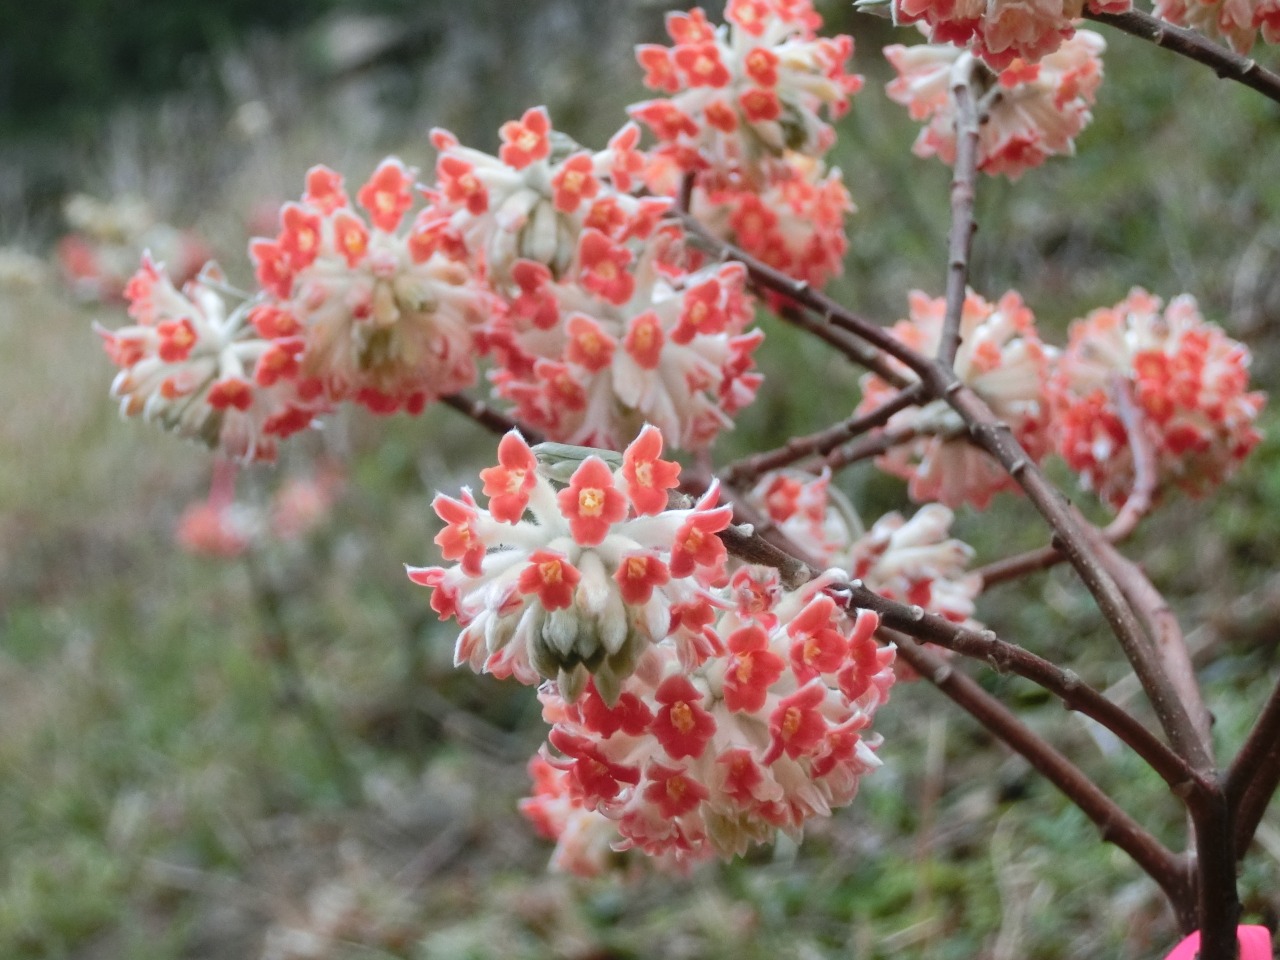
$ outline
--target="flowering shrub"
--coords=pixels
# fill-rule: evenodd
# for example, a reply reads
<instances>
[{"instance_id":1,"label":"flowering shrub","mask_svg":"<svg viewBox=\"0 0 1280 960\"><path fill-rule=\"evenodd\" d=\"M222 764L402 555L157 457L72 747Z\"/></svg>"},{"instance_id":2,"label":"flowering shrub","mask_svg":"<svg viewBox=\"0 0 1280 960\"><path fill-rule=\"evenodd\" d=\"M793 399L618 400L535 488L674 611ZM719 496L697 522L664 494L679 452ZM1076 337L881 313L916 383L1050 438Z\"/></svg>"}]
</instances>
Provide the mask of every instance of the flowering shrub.
<instances>
[{"instance_id":1,"label":"flowering shrub","mask_svg":"<svg viewBox=\"0 0 1280 960\"><path fill-rule=\"evenodd\" d=\"M454 663L537 687L549 730L522 811L556 845L555 865L580 874L604 870L614 852L637 850L672 870L735 855L848 804L880 760L871 723L895 679L924 677L1044 774L1164 889L1185 933L1199 925L1205 960L1229 957L1238 913L1234 872L1280 779L1278 692L1228 768L1220 768L1188 649L1157 588L1114 545L1176 488L1200 495L1225 481L1258 441L1263 394L1249 390L1247 349L1204 320L1189 294L1162 305L1144 290L1075 324L1063 351L1042 342L1031 308L1015 290L992 302L967 287L978 174L1018 176L1074 149L1102 83L1102 37L1075 24L1083 15L1171 46L1280 101L1280 76L1117 3L892 1L897 21L919 23L933 43L885 48L897 75L887 92L925 126L914 147L953 166L946 293L909 293L907 318L890 327L864 318L816 289L841 271L851 194L826 155L861 79L850 71L851 37L824 38L810 0L729 0L721 26L696 9L667 16L671 45L643 44L636 53L653 96L598 151L572 141L539 106L502 125L496 157L435 130L434 181L388 157L351 199L336 171L314 166L301 201L283 206L278 235L250 243L259 289L234 303L215 267L180 289L149 257L125 289L133 324L100 333L119 372L111 389L126 415L140 414L241 460L273 459L279 442L343 402L414 415L438 399L502 437L478 498L468 489L435 496L441 564L408 568L441 619L457 621ZM986 587L1063 561L1076 568L1148 694L1164 739L1079 676L979 623L976 602ZM760 301L865 369L853 414L780 447L717 466L713 442L766 385L753 363L764 336L753 324ZM1020 676L1099 723L1142 758L1186 805L1192 832L1179 855L944 654L958 653ZM1045 547L971 569L974 550L950 534L956 509L985 509L1001 491L1025 494L1047 529ZM837 470L863 460L904 481L915 513L888 512L868 528L836 484ZM1122 511L1104 530L1083 519L1039 467L1055 452L1079 483ZM183 529L192 548L232 554L247 544L214 497ZM1272 30L1267 9L1222 6L1214 21L1241 49ZM494 404L468 396L485 370ZM316 500L303 497L289 526L305 525ZM1209 14L1165 7L1165 17L1198 23ZM694 453L692 470L666 458L676 449Z\"/></svg>"}]
</instances>

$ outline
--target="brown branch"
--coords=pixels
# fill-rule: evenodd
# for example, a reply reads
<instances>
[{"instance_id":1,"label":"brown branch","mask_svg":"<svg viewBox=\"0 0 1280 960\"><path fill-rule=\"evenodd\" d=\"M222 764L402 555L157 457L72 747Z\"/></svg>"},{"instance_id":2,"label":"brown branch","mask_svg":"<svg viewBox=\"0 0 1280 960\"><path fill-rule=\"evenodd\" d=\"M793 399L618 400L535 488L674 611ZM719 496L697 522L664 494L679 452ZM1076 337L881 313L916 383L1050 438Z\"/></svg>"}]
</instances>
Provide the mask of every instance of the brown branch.
<instances>
[{"instance_id":1,"label":"brown branch","mask_svg":"<svg viewBox=\"0 0 1280 960\"><path fill-rule=\"evenodd\" d=\"M1138 566L1126 558L1098 532L1089 531L1097 557L1112 575L1131 606L1138 615L1154 644L1156 653L1179 696L1207 756L1212 762L1213 752L1211 729L1212 718L1204 703L1183 633L1167 602Z\"/></svg>"},{"instance_id":2,"label":"brown branch","mask_svg":"<svg viewBox=\"0 0 1280 960\"><path fill-rule=\"evenodd\" d=\"M1007 469L1054 532L1055 546L1065 555L1095 599L1147 693L1158 718L1176 752L1187 759L1198 771L1210 771L1213 766L1179 697L1179 691L1165 673L1151 641L1142 628L1113 576L1097 561L1091 541L1078 514L1073 511L1012 435L1011 427L997 417L981 397L949 371L936 366L928 372L938 391L961 416L974 439Z\"/></svg>"},{"instance_id":3,"label":"brown branch","mask_svg":"<svg viewBox=\"0 0 1280 960\"><path fill-rule=\"evenodd\" d=\"M731 486L740 488L750 484L763 474L789 465L807 457L826 455L840 445L885 424L894 414L918 402L923 392L921 385L917 383L901 392L872 411L854 416L810 435L793 438L781 447L749 456L726 466L721 472L724 482Z\"/></svg>"},{"instance_id":4,"label":"brown branch","mask_svg":"<svg viewBox=\"0 0 1280 960\"><path fill-rule=\"evenodd\" d=\"M850 606L875 612L885 627L979 660L1001 673L1012 673L1039 685L1060 699L1067 708L1086 715L1114 733L1154 769L1180 797L1211 786L1200 774L1130 715L1072 672L1061 668L1017 645L1000 639L992 630L975 630L913 606L906 605L879 595L855 580L840 590ZM729 553L748 562L778 568L785 585L792 589L820 575L822 571L785 539L768 543L762 538L754 512L746 504L734 504L741 508L739 517L755 529L730 528L720 535Z\"/></svg>"},{"instance_id":5,"label":"brown branch","mask_svg":"<svg viewBox=\"0 0 1280 960\"><path fill-rule=\"evenodd\" d=\"M956 60L951 73L951 93L956 106L956 144L953 179L951 185L951 223L945 297L945 314L937 352L938 361L948 367L953 367L961 339L961 322L968 284L968 264L975 227L974 214L978 148L980 130L978 112L974 99L973 84L979 61L966 51Z\"/></svg>"},{"instance_id":6,"label":"brown branch","mask_svg":"<svg viewBox=\"0 0 1280 960\"><path fill-rule=\"evenodd\" d=\"M533 445L543 442L544 438L540 432L505 414L489 406L486 402L474 399L462 393L442 395L439 400L495 434L505 434L513 429L518 430L528 444Z\"/></svg>"},{"instance_id":7,"label":"brown branch","mask_svg":"<svg viewBox=\"0 0 1280 960\"><path fill-rule=\"evenodd\" d=\"M1142 426L1142 415L1135 402L1127 381L1119 380L1113 385L1113 396L1127 437L1134 464L1134 485L1121 509L1103 531L1104 538L1113 545L1128 538L1152 508L1157 478L1154 449ZM1067 558L1052 546L1040 548L994 562L978 569L976 573L982 578L982 589L1053 567Z\"/></svg>"},{"instance_id":8,"label":"brown branch","mask_svg":"<svg viewBox=\"0 0 1280 960\"><path fill-rule=\"evenodd\" d=\"M870 370L895 387L904 388L912 384L912 380L887 362L881 353L856 337L824 320L812 316L807 310L792 303L783 302L777 305L776 312L780 319L827 343L843 354L851 362L863 368Z\"/></svg>"},{"instance_id":9,"label":"brown branch","mask_svg":"<svg viewBox=\"0 0 1280 960\"><path fill-rule=\"evenodd\" d=\"M1276 683L1262 711L1229 769L1225 779L1225 791L1228 803L1235 813L1233 848L1237 859L1243 857L1280 782L1280 683Z\"/></svg>"},{"instance_id":10,"label":"brown branch","mask_svg":"<svg viewBox=\"0 0 1280 960\"><path fill-rule=\"evenodd\" d=\"M1123 13L1104 13L1086 9L1084 16L1098 23L1106 24L1212 68L1219 77L1236 81L1259 92L1280 104L1280 76L1262 67L1252 59L1235 53L1192 30L1174 25L1142 11L1133 10Z\"/></svg>"},{"instance_id":11,"label":"brown branch","mask_svg":"<svg viewBox=\"0 0 1280 960\"><path fill-rule=\"evenodd\" d=\"M912 440L918 435L916 430L908 429L883 430L871 436L864 436L829 453L821 463L824 468L835 472L860 461L883 454L894 447Z\"/></svg>"},{"instance_id":12,"label":"brown branch","mask_svg":"<svg viewBox=\"0 0 1280 960\"><path fill-rule=\"evenodd\" d=\"M966 675L900 633L894 639L898 646L898 655L997 738L1021 755L1099 827L1102 838L1123 850L1161 887L1173 906L1184 929L1194 928L1195 918L1191 911L1192 894L1184 864L1117 804L1064 755L1028 728L1009 710Z\"/></svg>"},{"instance_id":13,"label":"brown branch","mask_svg":"<svg viewBox=\"0 0 1280 960\"><path fill-rule=\"evenodd\" d=\"M721 259L742 262L754 284L791 298L798 304L818 314L825 321L859 338L878 350L898 360L922 377L929 368L931 362L902 343L887 330L870 320L848 310L827 295L814 289L805 281L795 279L740 249L712 235L694 218L685 215L679 219L687 234L693 241ZM876 368L876 373L898 386L909 385L911 381L902 379L900 373L892 379Z\"/></svg>"}]
</instances>

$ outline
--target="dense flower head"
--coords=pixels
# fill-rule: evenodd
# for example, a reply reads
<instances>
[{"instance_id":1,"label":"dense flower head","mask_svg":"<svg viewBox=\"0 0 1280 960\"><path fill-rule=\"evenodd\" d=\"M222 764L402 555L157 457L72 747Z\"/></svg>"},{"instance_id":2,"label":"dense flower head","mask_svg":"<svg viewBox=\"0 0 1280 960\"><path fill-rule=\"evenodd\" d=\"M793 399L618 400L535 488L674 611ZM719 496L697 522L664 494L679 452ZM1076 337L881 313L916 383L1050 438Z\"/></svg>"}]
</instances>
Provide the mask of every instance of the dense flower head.
<instances>
[{"instance_id":1,"label":"dense flower head","mask_svg":"<svg viewBox=\"0 0 1280 960\"><path fill-rule=\"evenodd\" d=\"M843 261L848 246L844 220L855 209L839 168L826 169L820 160L788 151L755 187L700 174L695 181L690 213L715 236L732 243L771 266L816 288L843 272ZM678 178L666 177L670 191L679 189Z\"/></svg>"},{"instance_id":2,"label":"dense flower head","mask_svg":"<svg viewBox=\"0 0 1280 960\"><path fill-rule=\"evenodd\" d=\"M575 256L559 280L540 262L521 260L512 269L521 290L503 316L494 319L486 333L487 343L500 365L492 376L497 394L514 402L521 419L558 441L617 449L646 422L656 425L671 445L690 450L707 446L721 430L731 427L733 415L752 400L761 381L752 357L764 334L748 327L754 313L746 289L746 270L738 263L697 264L686 251L678 230L669 225L643 241L617 242L592 227L582 233Z\"/></svg>"},{"instance_id":3,"label":"dense flower head","mask_svg":"<svg viewBox=\"0 0 1280 960\"><path fill-rule=\"evenodd\" d=\"M1101 55L1106 43L1095 31L1078 30L1053 52L1030 64L1016 58L990 80L991 88L982 99L984 115L978 142L978 169L991 175L1004 174L1013 180L1051 155L1073 154L1075 139L1091 119L1090 109L1102 77ZM951 45L924 44L911 46L891 45L883 51L899 75L886 87L890 99L907 106L913 119L927 121L912 148L918 156L936 156L949 165L954 163L956 148L956 111L951 89L951 70L963 52Z\"/></svg>"},{"instance_id":4,"label":"dense flower head","mask_svg":"<svg viewBox=\"0 0 1280 960\"><path fill-rule=\"evenodd\" d=\"M678 481L678 465L661 459L662 436L650 425L619 455L603 456L582 448L542 447L543 464L517 433L509 433L499 445L499 464L480 473L490 507L482 508L465 488L460 498L438 495L433 506L446 526L435 539L450 567L410 568L410 578L433 589L432 607L443 617L456 617L462 629L455 650L455 663L529 684L553 678L566 698L575 699L589 679L611 704L648 646L667 640L690 667L715 652L716 637L705 629L717 600L709 590L725 580L726 551L716 534L730 524L731 508L717 505L715 488L690 508L667 509L668 492Z\"/></svg>"},{"instance_id":5,"label":"dense flower head","mask_svg":"<svg viewBox=\"0 0 1280 960\"><path fill-rule=\"evenodd\" d=\"M1280 43L1280 4L1275 0L1155 0L1154 13L1177 25L1193 28L1209 35L1222 37L1237 51L1243 54L1250 52L1260 32L1264 42L1271 44Z\"/></svg>"},{"instance_id":6,"label":"dense flower head","mask_svg":"<svg viewBox=\"0 0 1280 960\"><path fill-rule=\"evenodd\" d=\"M861 87L861 78L846 71L846 64L853 51L852 37L819 38L814 31L822 23L808 0L747 0L727 5L724 25L712 26L701 9L667 14L667 29L674 45L640 45L636 57L645 71L645 85L668 95L631 106L631 115L648 126L660 142L659 151L674 159L684 171L711 170L721 177L742 179L754 185L788 149L816 158L831 146L835 133L821 115L839 116L848 108L850 96Z\"/></svg>"},{"instance_id":7,"label":"dense flower head","mask_svg":"<svg viewBox=\"0 0 1280 960\"><path fill-rule=\"evenodd\" d=\"M302 377L282 375L295 371L302 341L295 337L265 338L253 323L254 310L262 306L257 300L242 303L230 311L215 287L221 276L213 265L179 291L161 267L147 257L124 291L135 324L113 331L98 328L109 356L120 369L111 387L111 395L119 400L122 415L144 417L184 436L196 438L234 458L244 460L274 460L279 440L311 425L315 416L326 408L318 386Z\"/></svg>"},{"instance_id":8,"label":"dense flower head","mask_svg":"<svg viewBox=\"0 0 1280 960\"><path fill-rule=\"evenodd\" d=\"M660 866L679 869L709 858L739 856L752 844L771 842L779 830L798 837L806 821L852 802L862 775L876 769L879 738L868 729L875 711L886 699L893 680L893 649L875 643L876 615L863 610L851 616L825 591L834 581L827 575L793 593L772 592L764 603L720 608L707 628L718 638L717 653L690 667L670 639L648 646L613 704L606 704L593 684L571 703L553 683L540 691L551 733L535 772L535 794L522 807L545 834L558 838L557 861L565 869L592 873L602 865L603 845L612 836L612 850L636 849L657 858ZM767 580L772 571L743 567L738 573L747 580Z\"/></svg>"},{"instance_id":9,"label":"dense flower head","mask_svg":"<svg viewBox=\"0 0 1280 960\"><path fill-rule=\"evenodd\" d=\"M590 152L553 128L545 107L534 107L501 128L504 144L497 157L462 145L449 131L433 130L432 141L439 153L436 165L436 183L426 192L432 202L431 231L446 245L465 252L496 288L514 293L519 285L511 270L518 261L533 261L546 267L554 278L560 278L577 258L584 230L594 229L615 244L650 234L670 204L664 198L635 196L648 160L638 148L640 128L629 122L611 138L605 150Z\"/></svg>"},{"instance_id":10,"label":"dense flower head","mask_svg":"<svg viewBox=\"0 0 1280 960\"><path fill-rule=\"evenodd\" d=\"M1132 8L1131 0L893 0L892 9L896 23L920 23L932 43L948 43L971 49L995 70L1003 70L1018 60L1033 64L1052 53L1075 33L1074 23L1086 11L1120 13Z\"/></svg>"},{"instance_id":11,"label":"dense flower head","mask_svg":"<svg viewBox=\"0 0 1280 960\"><path fill-rule=\"evenodd\" d=\"M1057 449L1087 487L1114 506L1123 503L1134 487L1134 453L1120 405L1126 392L1143 439L1153 453L1157 487L1174 486L1193 494L1203 493L1229 476L1260 439L1255 422L1264 402L1264 394L1248 391L1249 350L1203 318L1193 297L1185 295L1174 298L1162 312L1160 300L1137 288L1115 307L1096 310L1072 326L1069 342L1050 386Z\"/></svg>"},{"instance_id":12,"label":"dense flower head","mask_svg":"<svg viewBox=\"0 0 1280 960\"><path fill-rule=\"evenodd\" d=\"M1033 315L1016 292L1009 291L995 305L969 291L963 306L960 325L961 343L954 362L957 376L986 402L1032 458L1038 461L1048 450L1047 411L1044 395L1052 352L1036 334ZM903 440L875 461L880 468L909 481L908 493L915 502L938 501L953 508L967 501L981 510L1000 489L1016 489L1016 483L997 461L968 441L962 422L943 399L896 413L883 429L903 434ZM910 316L892 327L893 334L905 344L928 356L937 351L945 314L945 301L914 290L909 297ZM894 395L894 388L872 373L862 378L863 397L857 413L871 412Z\"/></svg>"},{"instance_id":13,"label":"dense flower head","mask_svg":"<svg viewBox=\"0 0 1280 960\"><path fill-rule=\"evenodd\" d=\"M317 379L331 401L352 399L379 413L404 409L416 413L428 401L472 384L475 379L475 332L497 302L482 286L469 266L457 259L435 229L435 212L430 206L411 219L407 216L414 203L413 172L392 157L382 162L351 203L340 176L324 167L315 167L307 174L307 189L301 202L284 205L277 237L252 241L250 249L262 287L275 298L272 333L285 329L304 344L298 359L301 376Z\"/></svg>"}]
</instances>

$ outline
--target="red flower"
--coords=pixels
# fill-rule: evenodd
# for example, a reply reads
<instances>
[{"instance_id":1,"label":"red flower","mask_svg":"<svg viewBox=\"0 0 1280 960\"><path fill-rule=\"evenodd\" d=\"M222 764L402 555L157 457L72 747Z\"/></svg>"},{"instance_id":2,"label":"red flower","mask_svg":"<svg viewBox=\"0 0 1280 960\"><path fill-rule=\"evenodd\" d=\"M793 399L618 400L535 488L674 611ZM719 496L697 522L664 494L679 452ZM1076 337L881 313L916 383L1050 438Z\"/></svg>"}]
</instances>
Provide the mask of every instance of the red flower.
<instances>
[{"instance_id":1,"label":"red flower","mask_svg":"<svg viewBox=\"0 0 1280 960\"><path fill-rule=\"evenodd\" d=\"M513 430L505 435L499 445L498 452L499 465L480 471L485 496L490 497L489 510L495 519L512 524L519 523L527 506L530 492L535 484L537 461L527 444L517 431Z\"/></svg>"},{"instance_id":2,"label":"red flower","mask_svg":"<svg viewBox=\"0 0 1280 960\"><path fill-rule=\"evenodd\" d=\"M523 169L535 161L546 158L550 152L550 143L548 135L551 125L546 108L542 106L528 109L519 121L508 121L501 126L500 133L503 143L500 149L500 157L503 162L516 169Z\"/></svg>"},{"instance_id":3,"label":"red flower","mask_svg":"<svg viewBox=\"0 0 1280 960\"><path fill-rule=\"evenodd\" d=\"M826 730L826 724L818 708L825 698L827 689L820 679L815 679L789 696L782 699L770 716L769 727L772 740L769 749L761 761L770 765L784 752L793 759L804 754L812 752L822 738Z\"/></svg>"},{"instance_id":4,"label":"red flower","mask_svg":"<svg viewBox=\"0 0 1280 960\"><path fill-rule=\"evenodd\" d=\"M752 624L736 631L728 638L727 645L732 657L726 669L723 688L725 703L730 710L754 713L762 709L766 702L768 689L782 674L787 664L783 658L770 650L768 644L768 634L758 625Z\"/></svg>"},{"instance_id":5,"label":"red flower","mask_svg":"<svg viewBox=\"0 0 1280 960\"><path fill-rule=\"evenodd\" d=\"M348 204L348 199L344 189L342 175L322 165L317 165L308 170L306 177L306 188L303 199L307 205L317 208L324 216Z\"/></svg>"},{"instance_id":6,"label":"red flower","mask_svg":"<svg viewBox=\"0 0 1280 960\"><path fill-rule=\"evenodd\" d=\"M677 577L690 576L698 566L713 569L719 567L727 557L727 551L716 534L728 526L732 517L732 508L728 506L709 510L715 501L719 491L714 487L699 503L698 508L680 528L677 532L671 555L670 568L673 575Z\"/></svg>"},{"instance_id":7,"label":"red flower","mask_svg":"<svg viewBox=\"0 0 1280 960\"><path fill-rule=\"evenodd\" d=\"M671 340L678 344L688 344L696 335L721 333L727 328L728 315L719 305L721 290L718 279L712 278L686 291L678 325L671 333Z\"/></svg>"},{"instance_id":8,"label":"red flower","mask_svg":"<svg viewBox=\"0 0 1280 960\"><path fill-rule=\"evenodd\" d=\"M516 588L523 594L537 594L542 605L548 611L567 608L572 604L574 590L581 577L579 571L569 563L563 554L539 549L530 555L529 564L521 573Z\"/></svg>"},{"instance_id":9,"label":"red flower","mask_svg":"<svg viewBox=\"0 0 1280 960\"><path fill-rule=\"evenodd\" d=\"M668 504L668 491L677 485L680 471L679 464L659 459L663 446L663 439L660 431L651 425L646 425L638 436L624 451L622 472L627 488L627 493L637 513L641 515L656 515L666 509Z\"/></svg>"},{"instance_id":10,"label":"red flower","mask_svg":"<svg viewBox=\"0 0 1280 960\"><path fill-rule=\"evenodd\" d=\"M374 225L383 232L394 232L399 225L404 214L413 203L411 188L413 179L403 164L395 158L388 158L381 163L369 180L359 191L357 198L362 206L367 210Z\"/></svg>"},{"instance_id":11,"label":"red flower","mask_svg":"<svg viewBox=\"0 0 1280 960\"><path fill-rule=\"evenodd\" d=\"M641 554L633 554L622 558L615 575L624 602L633 605L640 605L648 602L655 587L663 585L670 581L670 573L665 563L656 556Z\"/></svg>"},{"instance_id":12,"label":"red flower","mask_svg":"<svg viewBox=\"0 0 1280 960\"><path fill-rule=\"evenodd\" d=\"M642 369L653 370L658 367L665 338L661 323L656 313L650 310L633 317L623 342L623 347Z\"/></svg>"},{"instance_id":13,"label":"red flower","mask_svg":"<svg viewBox=\"0 0 1280 960\"><path fill-rule=\"evenodd\" d=\"M715 720L702 706L703 696L687 677L677 674L669 677L660 684L654 695L657 702L663 705L656 714L650 731L674 760L683 757L699 758L716 730Z\"/></svg>"},{"instance_id":14,"label":"red flower","mask_svg":"<svg viewBox=\"0 0 1280 960\"><path fill-rule=\"evenodd\" d=\"M617 343L592 318L585 314L577 313L570 317L566 330L569 340L566 352L566 356L569 361L579 365L594 373L611 366Z\"/></svg>"},{"instance_id":15,"label":"red flower","mask_svg":"<svg viewBox=\"0 0 1280 960\"><path fill-rule=\"evenodd\" d=\"M474 503L470 501L470 496L464 493L466 501L459 501L439 493L433 500L433 508L437 514L447 525L434 539L445 560L461 560L461 570L468 576L481 576L481 561L487 551L477 532L476 524L478 513Z\"/></svg>"},{"instance_id":16,"label":"red flower","mask_svg":"<svg viewBox=\"0 0 1280 960\"><path fill-rule=\"evenodd\" d=\"M576 542L584 546L594 546L603 541L613 524L625 518L627 511L626 497L615 487L613 474L604 462L593 455L585 460L574 473L567 488L561 491L558 496L561 510L568 522Z\"/></svg>"},{"instance_id":17,"label":"red flower","mask_svg":"<svg viewBox=\"0 0 1280 960\"><path fill-rule=\"evenodd\" d=\"M597 230L589 229L583 232L579 245L580 282L582 286L609 302L618 305L626 303L632 296L635 286L635 277L627 271L632 259L631 253L624 247L613 244L605 234Z\"/></svg>"},{"instance_id":18,"label":"red flower","mask_svg":"<svg viewBox=\"0 0 1280 960\"><path fill-rule=\"evenodd\" d=\"M671 819L690 812L701 802L708 799L710 794L707 788L694 778L687 776L682 768L676 768L653 762L646 768L645 773L650 782L645 788L643 797L650 802L656 804L662 816Z\"/></svg>"},{"instance_id":19,"label":"red flower","mask_svg":"<svg viewBox=\"0 0 1280 960\"><path fill-rule=\"evenodd\" d=\"M591 155L583 152L575 154L564 161L552 179L553 198L556 209L569 214L576 211L584 200L592 198L599 192L600 184L594 175Z\"/></svg>"}]
</instances>

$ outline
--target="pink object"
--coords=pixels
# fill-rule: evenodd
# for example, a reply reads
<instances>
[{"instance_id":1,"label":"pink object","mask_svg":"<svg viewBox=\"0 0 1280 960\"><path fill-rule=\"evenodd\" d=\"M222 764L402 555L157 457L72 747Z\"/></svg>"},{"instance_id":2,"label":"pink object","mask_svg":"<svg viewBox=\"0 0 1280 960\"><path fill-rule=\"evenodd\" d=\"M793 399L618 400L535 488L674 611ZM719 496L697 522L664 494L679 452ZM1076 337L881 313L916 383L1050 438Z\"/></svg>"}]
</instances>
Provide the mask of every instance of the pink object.
<instances>
[{"instance_id":1,"label":"pink object","mask_svg":"<svg viewBox=\"0 0 1280 960\"><path fill-rule=\"evenodd\" d=\"M1272 960L1273 956L1271 932L1265 927L1256 925L1243 925L1238 928L1239 955L1238 960ZM1196 960L1200 945L1200 934L1197 930L1180 942L1165 960Z\"/></svg>"}]
</instances>

